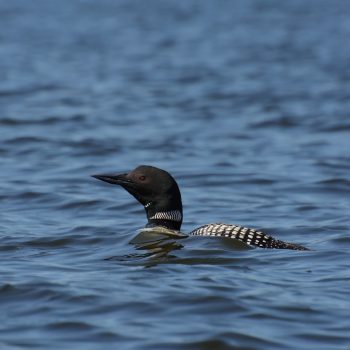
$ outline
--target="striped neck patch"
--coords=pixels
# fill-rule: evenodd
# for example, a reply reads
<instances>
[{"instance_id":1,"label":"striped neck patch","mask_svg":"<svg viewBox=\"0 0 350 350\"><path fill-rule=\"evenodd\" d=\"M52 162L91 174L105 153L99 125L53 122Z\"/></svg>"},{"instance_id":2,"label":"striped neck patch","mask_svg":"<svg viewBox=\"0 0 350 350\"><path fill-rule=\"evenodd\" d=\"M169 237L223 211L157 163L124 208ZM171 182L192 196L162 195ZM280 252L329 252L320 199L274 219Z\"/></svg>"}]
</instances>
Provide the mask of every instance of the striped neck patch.
<instances>
[{"instance_id":1,"label":"striped neck patch","mask_svg":"<svg viewBox=\"0 0 350 350\"><path fill-rule=\"evenodd\" d=\"M153 220L163 220L178 221L182 221L182 215L180 211L176 210L175 211L159 212L158 212L149 219Z\"/></svg>"}]
</instances>

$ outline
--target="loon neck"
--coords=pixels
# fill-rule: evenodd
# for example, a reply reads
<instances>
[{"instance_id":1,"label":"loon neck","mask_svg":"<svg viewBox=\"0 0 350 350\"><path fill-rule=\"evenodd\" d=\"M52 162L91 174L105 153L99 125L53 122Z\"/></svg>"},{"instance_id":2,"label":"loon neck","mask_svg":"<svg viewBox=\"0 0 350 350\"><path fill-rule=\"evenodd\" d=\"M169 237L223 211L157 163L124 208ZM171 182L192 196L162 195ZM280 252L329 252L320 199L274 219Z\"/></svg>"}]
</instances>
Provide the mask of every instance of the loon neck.
<instances>
[{"instance_id":1,"label":"loon neck","mask_svg":"<svg viewBox=\"0 0 350 350\"><path fill-rule=\"evenodd\" d=\"M172 230L180 230L183 218L182 207L178 208L166 207L160 207L150 202L144 206L147 214L148 223L146 227L159 226L165 227Z\"/></svg>"}]
</instances>

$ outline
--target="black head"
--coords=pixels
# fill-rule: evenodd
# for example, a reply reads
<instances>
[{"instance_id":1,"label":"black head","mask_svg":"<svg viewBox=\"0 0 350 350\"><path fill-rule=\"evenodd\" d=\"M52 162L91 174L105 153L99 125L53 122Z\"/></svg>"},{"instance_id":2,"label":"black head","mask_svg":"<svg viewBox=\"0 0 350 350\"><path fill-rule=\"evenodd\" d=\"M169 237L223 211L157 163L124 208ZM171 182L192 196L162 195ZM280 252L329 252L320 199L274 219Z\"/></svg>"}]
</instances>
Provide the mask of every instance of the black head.
<instances>
[{"instance_id":1,"label":"black head","mask_svg":"<svg viewBox=\"0 0 350 350\"><path fill-rule=\"evenodd\" d=\"M167 228L179 230L182 223L182 206L181 195L177 184L174 178L167 172L161 169L150 166L142 165L127 173L121 174L99 175L92 175L98 179L113 184L120 185L138 200L145 208L149 224L165 226Z\"/></svg>"}]
</instances>

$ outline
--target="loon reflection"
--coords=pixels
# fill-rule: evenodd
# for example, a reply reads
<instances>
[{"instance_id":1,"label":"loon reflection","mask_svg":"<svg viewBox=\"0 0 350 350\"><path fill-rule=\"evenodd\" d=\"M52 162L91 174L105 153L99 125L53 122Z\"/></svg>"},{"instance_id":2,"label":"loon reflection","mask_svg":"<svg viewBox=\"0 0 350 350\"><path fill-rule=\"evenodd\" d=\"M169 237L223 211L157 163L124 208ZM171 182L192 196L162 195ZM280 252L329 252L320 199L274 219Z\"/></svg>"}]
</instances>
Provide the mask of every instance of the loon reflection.
<instances>
[{"instance_id":1,"label":"loon reflection","mask_svg":"<svg viewBox=\"0 0 350 350\"><path fill-rule=\"evenodd\" d=\"M146 228L139 230L137 234L129 243L133 245L137 251L146 251L143 253L136 253L120 256L113 256L104 260L133 261L148 258L152 261L153 260L157 263L162 260L166 260L177 257L169 253L183 248L184 246L178 242L178 239L186 238L189 236L179 232L166 229L162 227L155 227L153 228Z\"/></svg>"}]
</instances>

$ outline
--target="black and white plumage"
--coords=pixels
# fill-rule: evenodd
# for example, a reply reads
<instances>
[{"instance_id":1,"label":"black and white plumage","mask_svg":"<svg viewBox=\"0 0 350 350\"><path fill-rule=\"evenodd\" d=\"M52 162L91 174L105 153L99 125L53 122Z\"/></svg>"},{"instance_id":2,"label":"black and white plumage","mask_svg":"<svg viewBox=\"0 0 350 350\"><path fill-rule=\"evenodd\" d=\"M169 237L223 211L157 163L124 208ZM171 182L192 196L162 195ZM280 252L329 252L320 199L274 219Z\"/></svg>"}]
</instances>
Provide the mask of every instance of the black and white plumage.
<instances>
[{"instance_id":1,"label":"black and white plumage","mask_svg":"<svg viewBox=\"0 0 350 350\"><path fill-rule=\"evenodd\" d=\"M150 219L154 220L158 219L161 220L178 221L178 222L182 221L182 215L180 211L176 210L174 211L158 212L153 215Z\"/></svg>"},{"instance_id":2,"label":"black and white plumage","mask_svg":"<svg viewBox=\"0 0 350 350\"><path fill-rule=\"evenodd\" d=\"M124 174L92 175L98 179L113 184L120 185L138 200L144 206L148 220L147 227L163 227L167 229L179 231L182 225L183 215L181 196L179 188L174 178L167 171L150 166L140 166L130 172ZM304 250L309 250L303 246L274 239L273 237L255 229L229 224L214 223L201 226L190 232L190 235L201 236L224 237L235 239L254 247L281 249Z\"/></svg>"},{"instance_id":3,"label":"black and white plumage","mask_svg":"<svg viewBox=\"0 0 350 350\"><path fill-rule=\"evenodd\" d=\"M202 236L221 237L236 239L245 243L249 245L264 248L286 249L299 250L309 250L302 246L278 240L274 239L273 237L255 229L249 228L244 227L231 224L213 223L201 226L190 232L190 235Z\"/></svg>"}]
</instances>

